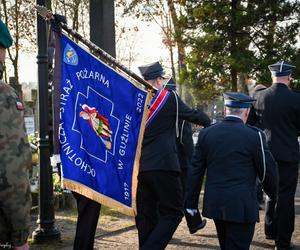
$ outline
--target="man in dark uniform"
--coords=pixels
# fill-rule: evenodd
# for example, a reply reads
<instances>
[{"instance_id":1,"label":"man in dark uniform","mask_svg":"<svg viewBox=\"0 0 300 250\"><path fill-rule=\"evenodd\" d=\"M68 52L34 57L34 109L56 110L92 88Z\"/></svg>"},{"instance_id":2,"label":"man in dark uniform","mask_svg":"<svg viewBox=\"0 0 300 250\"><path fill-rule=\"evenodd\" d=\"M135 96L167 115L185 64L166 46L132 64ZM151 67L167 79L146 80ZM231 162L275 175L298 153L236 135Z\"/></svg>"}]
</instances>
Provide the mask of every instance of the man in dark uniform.
<instances>
[{"instance_id":1,"label":"man in dark uniform","mask_svg":"<svg viewBox=\"0 0 300 250\"><path fill-rule=\"evenodd\" d=\"M192 158L194 149L194 144L192 136L192 126L190 122L180 119L179 118L178 125L178 132L179 132L176 136L177 156L178 156L181 173L180 174L181 183L183 188L183 192L185 195L186 188L185 190L187 180L187 176L188 168L190 168ZM200 213L197 209L196 213L191 214L186 211L184 213L188 228L190 233L193 234L199 230L205 227L206 223L206 220L202 218ZM176 91L176 83L171 77L166 84L165 89Z\"/></svg>"},{"instance_id":2,"label":"man in dark uniform","mask_svg":"<svg viewBox=\"0 0 300 250\"><path fill-rule=\"evenodd\" d=\"M257 196L259 205L259 209L262 210L264 209L265 205L264 194L263 190L262 185L257 177L257 187L256 185L257 191ZM265 85L261 84L257 84L254 88L253 92L251 96L252 98L256 99L256 95L258 95L260 91L265 89L267 88ZM252 112L250 112L248 119L249 121L252 120L251 115L256 114ZM255 127L261 128L260 124L251 124L253 126L257 126Z\"/></svg>"},{"instance_id":3,"label":"man in dark uniform","mask_svg":"<svg viewBox=\"0 0 300 250\"><path fill-rule=\"evenodd\" d=\"M187 172L187 170L191 162L191 160L193 153L194 148L192 136L192 128L191 124L187 121L180 119L178 121L178 134L175 134L176 138L176 143L179 162L179 163L181 170L181 175L180 173L183 190L184 191L185 191ZM166 84L165 89L173 91L176 91L176 83L171 77Z\"/></svg>"},{"instance_id":4,"label":"man in dark uniform","mask_svg":"<svg viewBox=\"0 0 300 250\"><path fill-rule=\"evenodd\" d=\"M210 120L206 114L201 111L192 109L185 105L175 92L168 91L163 89L162 78L164 71L159 62L154 63L139 67L139 69L145 80L158 90L151 103L150 107L150 113L147 121L143 140L137 191L137 209L136 224L138 231L140 249L147 249L156 250L165 249L181 220L183 215L183 192L180 177L180 168L177 155L176 144L176 123L180 118L204 126L209 125Z\"/></svg>"},{"instance_id":5,"label":"man in dark uniform","mask_svg":"<svg viewBox=\"0 0 300 250\"><path fill-rule=\"evenodd\" d=\"M276 163L268 149L266 142L264 133L256 128L245 125L250 109L250 105L255 100L244 94L234 92L224 93L225 103L225 117L223 121L204 129L200 132L192 161L192 166L191 170L188 174L187 198L186 207L191 210L198 208L199 193L200 193L204 175L206 170L206 178L203 205L203 216L213 219L215 224L221 249L231 250L238 249L249 249L254 234L255 224L259 219L259 213L256 192L256 177L258 176L263 184L265 190L268 195L275 199L277 191L277 180Z\"/></svg>"},{"instance_id":6,"label":"man in dark uniform","mask_svg":"<svg viewBox=\"0 0 300 250\"><path fill-rule=\"evenodd\" d=\"M273 84L268 88L259 92L256 96L257 100L253 107L252 112L256 114L250 117L256 117L256 120L250 120L249 124L261 124L260 128L265 131L270 149L278 165L279 179L279 185L278 202L272 199L268 199L266 208L265 227L266 239L275 239L277 249L291 249L291 238L294 230L295 214L294 200L297 185L298 175L299 147L297 135L300 130L300 95L289 89L291 79L291 74L295 66L289 64L283 61L268 66L272 75L272 80Z\"/></svg>"}]
</instances>

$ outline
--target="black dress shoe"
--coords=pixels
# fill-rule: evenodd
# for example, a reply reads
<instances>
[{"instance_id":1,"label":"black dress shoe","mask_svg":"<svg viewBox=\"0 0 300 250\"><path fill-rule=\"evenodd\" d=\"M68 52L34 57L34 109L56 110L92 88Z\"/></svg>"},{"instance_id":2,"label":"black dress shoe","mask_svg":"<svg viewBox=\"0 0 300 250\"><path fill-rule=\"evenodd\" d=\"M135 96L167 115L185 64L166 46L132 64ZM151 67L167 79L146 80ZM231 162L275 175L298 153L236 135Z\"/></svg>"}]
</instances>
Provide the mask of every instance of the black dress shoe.
<instances>
[{"instance_id":1,"label":"black dress shoe","mask_svg":"<svg viewBox=\"0 0 300 250\"><path fill-rule=\"evenodd\" d=\"M190 234L194 234L195 233L199 230L205 227L206 223L207 223L206 219L203 219L201 225L200 223L197 227L193 228L189 228L189 230Z\"/></svg>"},{"instance_id":2,"label":"black dress shoe","mask_svg":"<svg viewBox=\"0 0 300 250\"><path fill-rule=\"evenodd\" d=\"M202 218L198 209L194 209L197 211L193 214L191 214L185 210L184 212L186 221L189 229L189 231L192 235L193 234L197 231L203 228L206 224L206 220Z\"/></svg>"}]
</instances>

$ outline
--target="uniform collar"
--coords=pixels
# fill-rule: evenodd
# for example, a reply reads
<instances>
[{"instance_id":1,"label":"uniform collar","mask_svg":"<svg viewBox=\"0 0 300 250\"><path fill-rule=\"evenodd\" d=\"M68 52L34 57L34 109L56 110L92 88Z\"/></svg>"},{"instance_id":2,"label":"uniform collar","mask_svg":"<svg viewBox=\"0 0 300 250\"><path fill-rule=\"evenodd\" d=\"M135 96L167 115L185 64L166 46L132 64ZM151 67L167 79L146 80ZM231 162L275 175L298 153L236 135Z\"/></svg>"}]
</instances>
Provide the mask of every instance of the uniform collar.
<instances>
[{"instance_id":1,"label":"uniform collar","mask_svg":"<svg viewBox=\"0 0 300 250\"><path fill-rule=\"evenodd\" d=\"M273 82L272 87L281 87L288 88L288 86L286 84L278 82L279 83L274 83Z\"/></svg>"},{"instance_id":2,"label":"uniform collar","mask_svg":"<svg viewBox=\"0 0 300 250\"><path fill-rule=\"evenodd\" d=\"M238 122L242 122L243 124L243 120L239 117L234 115L227 115L224 119L224 121L229 121Z\"/></svg>"}]
</instances>

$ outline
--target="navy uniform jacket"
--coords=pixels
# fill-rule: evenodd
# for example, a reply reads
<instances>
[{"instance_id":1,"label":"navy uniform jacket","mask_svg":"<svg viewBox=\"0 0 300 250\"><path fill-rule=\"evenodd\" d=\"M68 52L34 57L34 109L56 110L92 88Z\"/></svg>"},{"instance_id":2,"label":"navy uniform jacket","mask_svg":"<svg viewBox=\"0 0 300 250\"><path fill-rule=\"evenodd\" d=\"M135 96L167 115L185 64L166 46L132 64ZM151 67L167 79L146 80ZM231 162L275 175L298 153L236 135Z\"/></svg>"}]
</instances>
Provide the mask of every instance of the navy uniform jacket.
<instances>
[{"instance_id":1,"label":"navy uniform jacket","mask_svg":"<svg viewBox=\"0 0 300 250\"><path fill-rule=\"evenodd\" d=\"M179 98L175 92L171 92L163 106L156 116L145 129L142 146L142 150L140 162L140 172L157 170L170 171L175 171L180 172L180 168L177 154L176 139L176 133L177 107L176 96L178 101L178 119L183 119L203 126L207 126L211 123L209 117L203 112L189 107Z\"/></svg>"},{"instance_id":2,"label":"navy uniform jacket","mask_svg":"<svg viewBox=\"0 0 300 250\"><path fill-rule=\"evenodd\" d=\"M179 123L179 136L177 139L177 147L179 162L181 169L187 169L190 165L193 153L194 147L192 135L192 127L190 123L184 120L180 120Z\"/></svg>"},{"instance_id":3,"label":"navy uniform jacket","mask_svg":"<svg viewBox=\"0 0 300 250\"><path fill-rule=\"evenodd\" d=\"M300 127L300 94L292 91L285 84L279 83L274 83L272 86L265 90L259 91L255 98L257 99L251 111L251 116L249 116L248 123L252 125L256 124L258 126L266 133L268 143L271 151L277 161L296 162L299 160L299 146L297 138Z\"/></svg>"},{"instance_id":4,"label":"navy uniform jacket","mask_svg":"<svg viewBox=\"0 0 300 250\"><path fill-rule=\"evenodd\" d=\"M255 128L246 126L240 118L228 116L221 122L204 129L200 132L192 161L192 167L188 177L188 193L186 205L187 208L197 208L199 196L205 171L207 171L203 204L203 216L214 219L242 223L252 223L258 221L259 215L256 193L256 177L263 178L264 168L264 161L266 166L265 177L263 183L266 192L271 198L276 198L278 176L276 169L276 164L267 146L264 134L260 130L261 136L261 140L259 135L259 130Z\"/></svg>"}]
</instances>

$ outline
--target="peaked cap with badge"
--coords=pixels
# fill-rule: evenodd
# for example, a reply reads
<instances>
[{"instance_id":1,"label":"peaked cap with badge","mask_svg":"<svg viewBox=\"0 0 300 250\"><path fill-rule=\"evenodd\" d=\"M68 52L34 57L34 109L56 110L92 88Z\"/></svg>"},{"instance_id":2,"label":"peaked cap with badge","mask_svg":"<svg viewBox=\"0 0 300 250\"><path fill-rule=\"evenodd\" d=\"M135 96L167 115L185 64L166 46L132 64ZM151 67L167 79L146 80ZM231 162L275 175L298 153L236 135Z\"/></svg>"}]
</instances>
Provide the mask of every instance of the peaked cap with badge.
<instances>
[{"instance_id":1,"label":"peaked cap with badge","mask_svg":"<svg viewBox=\"0 0 300 250\"><path fill-rule=\"evenodd\" d=\"M287 76L291 74L295 68L295 66L288 63L282 60L268 66L268 67L271 72L272 76L276 76L278 77L283 76Z\"/></svg>"},{"instance_id":2,"label":"peaked cap with badge","mask_svg":"<svg viewBox=\"0 0 300 250\"><path fill-rule=\"evenodd\" d=\"M226 92L223 94L224 98L224 105L228 107L235 108L248 108L252 105L251 104L256 100L245 94L237 92Z\"/></svg>"},{"instance_id":3,"label":"peaked cap with badge","mask_svg":"<svg viewBox=\"0 0 300 250\"><path fill-rule=\"evenodd\" d=\"M159 62L156 62L148 64L138 67L140 72L145 80L150 80L154 79L158 77L163 77L165 73L164 69L163 68Z\"/></svg>"}]
</instances>

